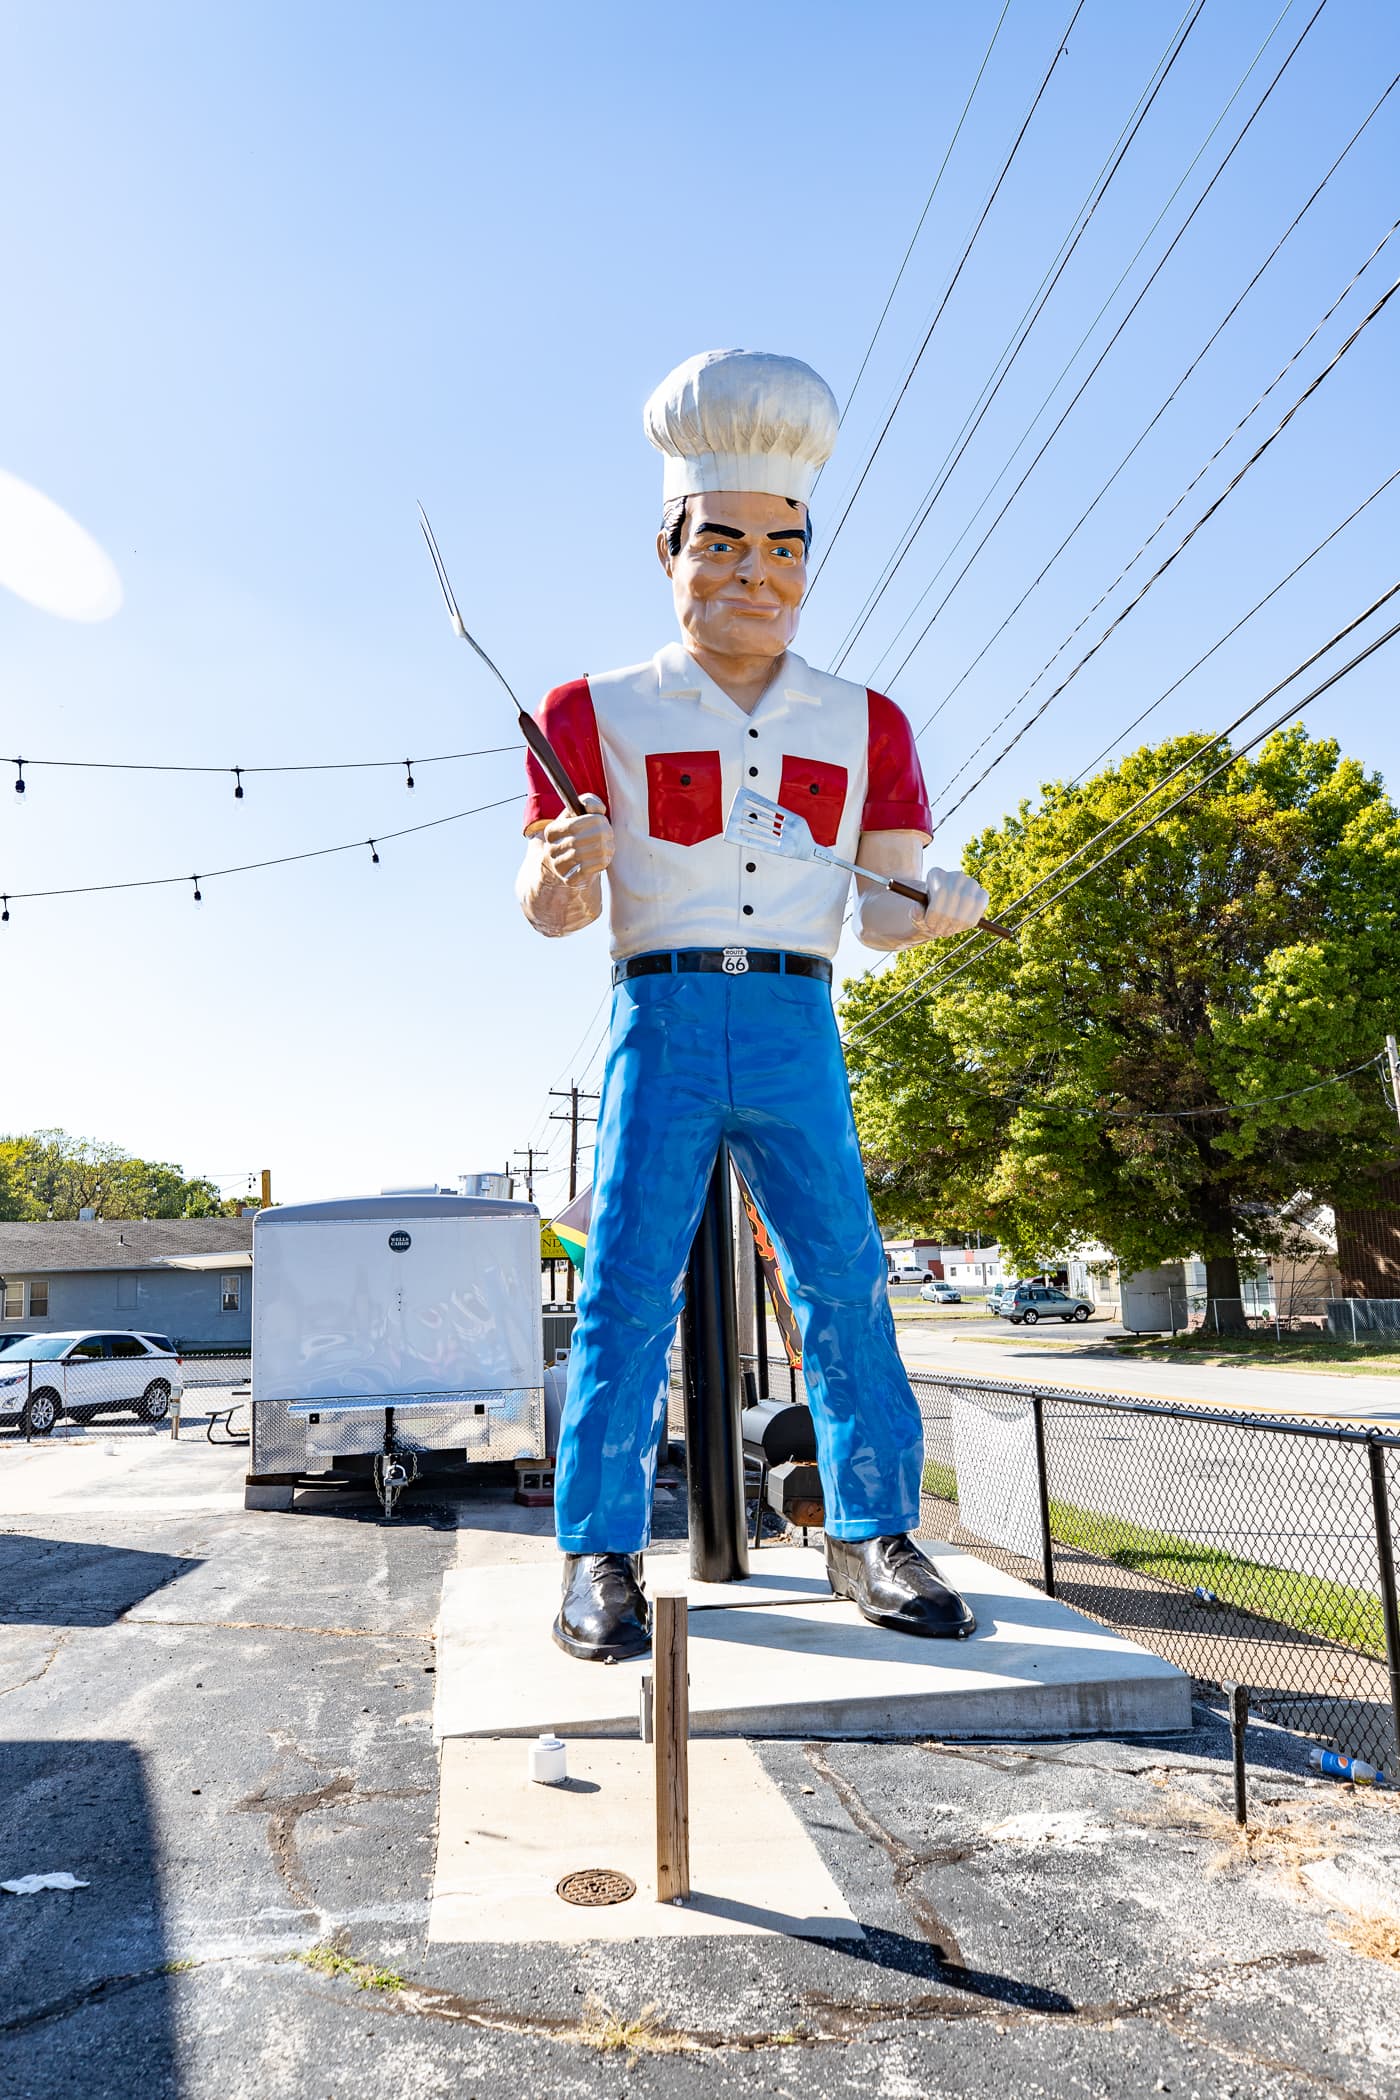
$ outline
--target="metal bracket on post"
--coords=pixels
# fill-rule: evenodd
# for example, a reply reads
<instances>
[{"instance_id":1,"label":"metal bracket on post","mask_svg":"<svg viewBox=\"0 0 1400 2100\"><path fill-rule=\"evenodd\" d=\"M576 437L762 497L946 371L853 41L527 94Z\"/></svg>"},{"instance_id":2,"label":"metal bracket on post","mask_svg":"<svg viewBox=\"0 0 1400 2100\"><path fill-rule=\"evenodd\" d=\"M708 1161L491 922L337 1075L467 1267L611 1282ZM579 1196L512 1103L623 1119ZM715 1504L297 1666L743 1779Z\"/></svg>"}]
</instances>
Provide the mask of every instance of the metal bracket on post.
<instances>
[{"instance_id":1,"label":"metal bracket on post","mask_svg":"<svg viewBox=\"0 0 1400 2100\"><path fill-rule=\"evenodd\" d=\"M685 1442L690 1530L690 1574L700 1581L720 1582L744 1579L749 1575L741 1414L742 1398L734 1280L730 1168L727 1148L720 1146L687 1267L684 1325Z\"/></svg>"}]
</instances>

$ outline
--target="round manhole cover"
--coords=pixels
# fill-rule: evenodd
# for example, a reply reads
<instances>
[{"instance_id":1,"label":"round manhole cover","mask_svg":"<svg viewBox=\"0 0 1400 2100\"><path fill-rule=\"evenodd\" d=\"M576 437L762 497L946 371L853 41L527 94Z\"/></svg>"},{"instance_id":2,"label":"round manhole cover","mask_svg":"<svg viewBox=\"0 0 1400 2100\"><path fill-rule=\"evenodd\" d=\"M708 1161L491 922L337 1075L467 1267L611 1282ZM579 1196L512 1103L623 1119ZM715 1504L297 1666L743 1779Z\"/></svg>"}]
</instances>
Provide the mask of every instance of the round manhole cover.
<instances>
[{"instance_id":1,"label":"round manhole cover","mask_svg":"<svg viewBox=\"0 0 1400 2100\"><path fill-rule=\"evenodd\" d=\"M562 1878L557 1885L557 1892L566 1902L586 1906L602 1906L624 1902L636 1894L636 1883L627 1875L617 1870L593 1868L573 1872Z\"/></svg>"}]
</instances>

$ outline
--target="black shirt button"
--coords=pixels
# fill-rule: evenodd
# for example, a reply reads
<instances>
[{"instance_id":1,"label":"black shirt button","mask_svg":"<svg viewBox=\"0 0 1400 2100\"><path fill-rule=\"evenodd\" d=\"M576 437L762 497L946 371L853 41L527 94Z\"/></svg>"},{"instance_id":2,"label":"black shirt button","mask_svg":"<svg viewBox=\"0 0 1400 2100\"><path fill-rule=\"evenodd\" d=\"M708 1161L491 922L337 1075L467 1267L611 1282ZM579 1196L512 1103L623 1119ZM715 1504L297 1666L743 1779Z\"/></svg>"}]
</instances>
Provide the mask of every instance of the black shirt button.
<instances>
[{"instance_id":1,"label":"black shirt button","mask_svg":"<svg viewBox=\"0 0 1400 2100\"><path fill-rule=\"evenodd\" d=\"M754 907L746 904L742 908L744 915L753 915Z\"/></svg>"},{"instance_id":2,"label":"black shirt button","mask_svg":"<svg viewBox=\"0 0 1400 2100\"><path fill-rule=\"evenodd\" d=\"M759 733L756 728L751 727L748 732L749 736L756 739Z\"/></svg>"},{"instance_id":3,"label":"black shirt button","mask_svg":"<svg viewBox=\"0 0 1400 2100\"><path fill-rule=\"evenodd\" d=\"M745 872L750 873L756 872L756 864L752 862L745 863Z\"/></svg>"},{"instance_id":4,"label":"black shirt button","mask_svg":"<svg viewBox=\"0 0 1400 2100\"><path fill-rule=\"evenodd\" d=\"M812 783L810 787L809 792L814 795L819 794L819 785L816 783Z\"/></svg>"},{"instance_id":5,"label":"black shirt button","mask_svg":"<svg viewBox=\"0 0 1400 2100\"><path fill-rule=\"evenodd\" d=\"M691 784L691 775L687 774L680 774L680 785L687 787Z\"/></svg>"},{"instance_id":6,"label":"black shirt button","mask_svg":"<svg viewBox=\"0 0 1400 2100\"><path fill-rule=\"evenodd\" d=\"M750 766L748 770L750 777L757 777L758 769L756 766Z\"/></svg>"}]
</instances>

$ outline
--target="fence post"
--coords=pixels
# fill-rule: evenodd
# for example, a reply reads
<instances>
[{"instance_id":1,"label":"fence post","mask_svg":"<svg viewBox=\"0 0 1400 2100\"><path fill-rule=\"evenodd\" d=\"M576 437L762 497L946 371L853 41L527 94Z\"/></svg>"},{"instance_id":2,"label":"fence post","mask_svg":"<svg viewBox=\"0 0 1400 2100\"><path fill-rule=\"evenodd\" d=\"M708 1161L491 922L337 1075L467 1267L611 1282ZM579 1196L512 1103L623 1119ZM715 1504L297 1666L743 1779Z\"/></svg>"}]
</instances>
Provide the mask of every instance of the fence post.
<instances>
[{"instance_id":1,"label":"fence post","mask_svg":"<svg viewBox=\"0 0 1400 2100\"><path fill-rule=\"evenodd\" d=\"M1035 1442L1037 1483L1044 1587L1047 1598L1056 1595L1048 1489L1048 1477L1044 1420L1044 1398L1037 1392L1031 1396Z\"/></svg>"},{"instance_id":2,"label":"fence post","mask_svg":"<svg viewBox=\"0 0 1400 2100\"><path fill-rule=\"evenodd\" d=\"M1373 1440L1368 1443L1367 1452L1373 1507L1394 1741L1391 1768L1386 1775L1393 1779L1400 1760L1400 1607L1397 1603L1395 1557L1389 1511L1384 1446Z\"/></svg>"},{"instance_id":3,"label":"fence post","mask_svg":"<svg viewBox=\"0 0 1400 2100\"><path fill-rule=\"evenodd\" d=\"M1352 1339L1354 1346L1357 1340L1356 1327L1355 1298L1351 1299L1351 1317Z\"/></svg>"}]
</instances>

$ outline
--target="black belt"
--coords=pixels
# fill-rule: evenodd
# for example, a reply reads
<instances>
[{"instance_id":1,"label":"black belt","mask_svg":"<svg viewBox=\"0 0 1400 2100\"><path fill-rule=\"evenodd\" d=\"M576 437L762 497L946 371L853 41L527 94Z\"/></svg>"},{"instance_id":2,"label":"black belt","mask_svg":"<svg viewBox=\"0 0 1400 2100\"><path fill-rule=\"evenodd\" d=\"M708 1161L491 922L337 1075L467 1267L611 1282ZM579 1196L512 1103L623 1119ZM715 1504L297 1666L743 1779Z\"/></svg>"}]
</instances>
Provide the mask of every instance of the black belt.
<instances>
[{"instance_id":1,"label":"black belt","mask_svg":"<svg viewBox=\"0 0 1400 2100\"><path fill-rule=\"evenodd\" d=\"M646 953L614 963L611 976L614 985L630 978L679 972L739 976L750 973L791 975L815 979L830 985L832 978L832 963L825 958L798 953L731 946L718 949L684 949Z\"/></svg>"}]
</instances>

